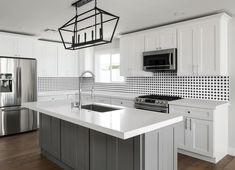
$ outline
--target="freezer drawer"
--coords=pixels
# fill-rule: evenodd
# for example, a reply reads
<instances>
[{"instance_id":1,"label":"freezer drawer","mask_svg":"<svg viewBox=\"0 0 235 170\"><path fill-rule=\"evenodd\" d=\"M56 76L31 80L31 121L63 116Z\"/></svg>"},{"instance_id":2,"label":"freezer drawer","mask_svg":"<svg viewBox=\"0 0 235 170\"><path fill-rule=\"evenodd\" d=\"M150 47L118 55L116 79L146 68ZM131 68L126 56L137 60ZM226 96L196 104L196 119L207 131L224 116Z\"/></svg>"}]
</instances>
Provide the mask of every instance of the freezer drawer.
<instances>
[{"instance_id":1,"label":"freezer drawer","mask_svg":"<svg viewBox=\"0 0 235 170\"><path fill-rule=\"evenodd\" d=\"M37 129L37 112L30 110L26 108L16 107L9 107L5 108L1 108L0 111L0 136L2 136L14 134L18 133L23 132L29 131Z\"/></svg>"}]
</instances>

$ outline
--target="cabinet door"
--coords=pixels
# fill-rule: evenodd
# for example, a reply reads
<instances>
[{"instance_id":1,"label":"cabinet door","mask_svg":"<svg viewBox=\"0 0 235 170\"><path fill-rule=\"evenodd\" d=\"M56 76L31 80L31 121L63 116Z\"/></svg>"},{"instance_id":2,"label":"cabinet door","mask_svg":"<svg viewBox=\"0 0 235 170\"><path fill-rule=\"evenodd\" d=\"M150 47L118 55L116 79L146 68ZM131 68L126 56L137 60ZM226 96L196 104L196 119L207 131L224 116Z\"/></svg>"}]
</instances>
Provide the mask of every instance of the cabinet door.
<instances>
[{"instance_id":1,"label":"cabinet door","mask_svg":"<svg viewBox=\"0 0 235 170\"><path fill-rule=\"evenodd\" d=\"M24 58L34 58L34 57L33 53L34 55L33 49L34 51L34 41L30 39L24 38L17 38L17 55Z\"/></svg>"},{"instance_id":2,"label":"cabinet door","mask_svg":"<svg viewBox=\"0 0 235 170\"><path fill-rule=\"evenodd\" d=\"M0 56L15 57L17 57L17 43L16 39L12 36L4 35L0 35Z\"/></svg>"},{"instance_id":3,"label":"cabinet door","mask_svg":"<svg viewBox=\"0 0 235 170\"><path fill-rule=\"evenodd\" d=\"M60 120L43 114L40 114L40 144L42 149L43 149L54 156L56 158L59 160L60 160Z\"/></svg>"},{"instance_id":4,"label":"cabinet door","mask_svg":"<svg viewBox=\"0 0 235 170\"><path fill-rule=\"evenodd\" d=\"M178 73L176 74L181 75L188 76L197 74L196 66L197 67L198 41L198 31L195 27L194 25L187 25L189 26L185 26L178 29Z\"/></svg>"},{"instance_id":5,"label":"cabinet door","mask_svg":"<svg viewBox=\"0 0 235 170\"><path fill-rule=\"evenodd\" d=\"M140 150L141 146L140 145L140 138L138 137L133 138L126 140L121 140L117 138L94 131L90 131L90 170L141 170L140 166L142 159L141 161Z\"/></svg>"},{"instance_id":6,"label":"cabinet door","mask_svg":"<svg viewBox=\"0 0 235 170\"><path fill-rule=\"evenodd\" d=\"M79 63L78 52L76 51L69 50L65 50L65 49L62 44L58 44L58 76L61 77L78 77L79 75Z\"/></svg>"},{"instance_id":7,"label":"cabinet door","mask_svg":"<svg viewBox=\"0 0 235 170\"><path fill-rule=\"evenodd\" d=\"M68 122L62 121L61 124L61 161L67 165L74 169L85 170L89 170L89 129L76 125L73 124Z\"/></svg>"},{"instance_id":8,"label":"cabinet door","mask_svg":"<svg viewBox=\"0 0 235 170\"><path fill-rule=\"evenodd\" d=\"M207 121L195 119L190 119L190 128L192 135L191 133L190 137L192 141L192 148L194 152L198 153L203 155L212 157L213 155L213 124L211 121Z\"/></svg>"},{"instance_id":9,"label":"cabinet door","mask_svg":"<svg viewBox=\"0 0 235 170\"><path fill-rule=\"evenodd\" d=\"M220 68L219 43L219 27L217 23L212 21L200 25L198 29L199 29L200 45L199 51L197 68L199 76L200 75L220 75Z\"/></svg>"},{"instance_id":10,"label":"cabinet door","mask_svg":"<svg viewBox=\"0 0 235 170\"><path fill-rule=\"evenodd\" d=\"M79 77L84 71L88 70L93 71L94 67L94 62L93 64L94 56L93 58L94 54L94 48L91 47L89 48L82 49L78 51L78 62L79 64L78 71Z\"/></svg>"},{"instance_id":11,"label":"cabinet door","mask_svg":"<svg viewBox=\"0 0 235 170\"><path fill-rule=\"evenodd\" d=\"M130 47L129 64L128 64L130 72L131 72L131 76L139 76L148 74L148 73L143 71L143 61L144 43L144 35L140 34L141 35L136 35L131 37L130 42Z\"/></svg>"},{"instance_id":12,"label":"cabinet door","mask_svg":"<svg viewBox=\"0 0 235 170\"><path fill-rule=\"evenodd\" d=\"M135 35L132 35L124 37L121 38L120 45L121 56L120 63L121 75L126 77L135 76L144 76L151 75L151 73L145 72L143 70L143 62L144 42L144 38L145 40L144 34L139 34Z\"/></svg>"},{"instance_id":13,"label":"cabinet door","mask_svg":"<svg viewBox=\"0 0 235 170\"><path fill-rule=\"evenodd\" d=\"M120 40L120 75L125 77L130 76L129 63L130 53L131 55L130 50L131 45L130 42L130 37L122 37Z\"/></svg>"},{"instance_id":14,"label":"cabinet door","mask_svg":"<svg viewBox=\"0 0 235 170\"><path fill-rule=\"evenodd\" d=\"M174 136L176 137L176 144L179 148L184 147L186 146L186 142L185 138L186 140L185 134L186 136L187 124L187 120L188 119L184 118L184 121L180 123L175 127L176 133L178 135Z\"/></svg>"},{"instance_id":15,"label":"cabinet door","mask_svg":"<svg viewBox=\"0 0 235 170\"><path fill-rule=\"evenodd\" d=\"M57 43L45 42L39 42L36 44L35 51L35 55L38 61L38 76L41 77L57 77L57 67L58 63L57 56Z\"/></svg>"},{"instance_id":16,"label":"cabinet door","mask_svg":"<svg viewBox=\"0 0 235 170\"><path fill-rule=\"evenodd\" d=\"M149 32L145 34L145 44L144 42L145 48L145 52L158 50L160 48L159 35L157 31L151 31L153 32Z\"/></svg>"},{"instance_id":17,"label":"cabinet door","mask_svg":"<svg viewBox=\"0 0 235 170\"><path fill-rule=\"evenodd\" d=\"M176 29L165 29L158 32L159 37L158 35L159 39L159 45L160 49L166 49L177 48L177 44L176 40L177 42L176 37L177 37L176 33Z\"/></svg>"}]
</instances>

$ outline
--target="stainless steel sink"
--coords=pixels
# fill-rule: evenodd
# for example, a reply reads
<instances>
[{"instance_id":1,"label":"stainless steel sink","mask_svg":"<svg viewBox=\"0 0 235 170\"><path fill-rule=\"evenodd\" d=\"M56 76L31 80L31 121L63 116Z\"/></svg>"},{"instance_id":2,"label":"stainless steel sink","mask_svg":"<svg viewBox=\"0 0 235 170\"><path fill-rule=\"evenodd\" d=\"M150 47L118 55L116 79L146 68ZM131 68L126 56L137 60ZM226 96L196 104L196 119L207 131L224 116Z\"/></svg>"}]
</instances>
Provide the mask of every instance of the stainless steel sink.
<instances>
[{"instance_id":1,"label":"stainless steel sink","mask_svg":"<svg viewBox=\"0 0 235 170\"><path fill-rule=\"evenodd\" d=\"M100 105L94 104L90 104L88 105L83 105L82 108L83 109L89 110L97 112L107 112L112 111L119 110L122 108L117 108Z\"/></svg>"}]
</instances>

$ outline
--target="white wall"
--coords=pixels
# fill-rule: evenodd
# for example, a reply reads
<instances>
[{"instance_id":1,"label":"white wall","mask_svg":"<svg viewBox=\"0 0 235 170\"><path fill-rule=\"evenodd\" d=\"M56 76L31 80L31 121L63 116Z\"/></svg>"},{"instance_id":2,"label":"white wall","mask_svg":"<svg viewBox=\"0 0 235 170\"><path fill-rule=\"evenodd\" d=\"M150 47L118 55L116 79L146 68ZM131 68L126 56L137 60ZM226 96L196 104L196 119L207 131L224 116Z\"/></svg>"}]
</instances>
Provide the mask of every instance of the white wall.
<instances>
[{"instance_id":1,"label":"white wall","mask_svg":"<svg viewBox=\"0 0 235 170\"><path fill-rule=\"evenodd\" d=\"M234 16L230 23L229 30L229 64L230 82L230 99L229 118L229 153L235 156L235 18Z\"/></svg>"}]
</instances>

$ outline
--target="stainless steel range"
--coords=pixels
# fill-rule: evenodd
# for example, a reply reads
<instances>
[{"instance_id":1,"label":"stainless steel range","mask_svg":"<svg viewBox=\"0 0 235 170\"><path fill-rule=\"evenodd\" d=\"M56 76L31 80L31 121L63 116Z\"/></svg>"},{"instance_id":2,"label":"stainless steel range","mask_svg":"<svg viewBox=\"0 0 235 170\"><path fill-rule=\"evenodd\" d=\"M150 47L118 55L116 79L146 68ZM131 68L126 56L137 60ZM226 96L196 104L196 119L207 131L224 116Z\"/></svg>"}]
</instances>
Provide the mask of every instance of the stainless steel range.
<instances>
[{"instance_id":1,"label":"stainless steel range","mask_svg":"<svg viewBox=\"0 0 235 170\"><path fill-rule=\"evenodd\" d=\"M181 99L180 97L174 96L170 96L152 95L143 95L145 96L140 96L135 98L135 108L140 109L153 111L165 113L169 113L169 107L168 102L171 101Z\"/></svg>"}]
</instances>

